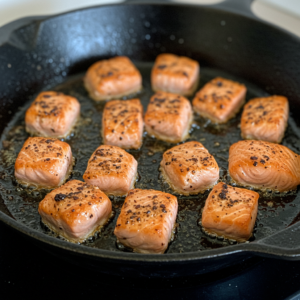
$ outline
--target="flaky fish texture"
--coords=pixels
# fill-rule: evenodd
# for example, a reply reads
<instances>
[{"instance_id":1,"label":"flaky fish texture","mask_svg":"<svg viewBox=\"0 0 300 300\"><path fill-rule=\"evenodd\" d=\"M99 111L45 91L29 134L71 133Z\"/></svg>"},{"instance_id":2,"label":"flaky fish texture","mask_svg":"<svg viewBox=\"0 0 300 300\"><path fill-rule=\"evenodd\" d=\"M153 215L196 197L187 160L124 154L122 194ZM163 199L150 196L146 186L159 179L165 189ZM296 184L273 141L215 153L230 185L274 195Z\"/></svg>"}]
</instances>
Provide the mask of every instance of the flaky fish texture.
<instances>
[{"instance_id":1,"label":"flaky fish texture","mask_svg":"<svg viewBox=\"0 0 300 300\"><path fill-rule=\"evenodd\" d=\"M56 139L37 137L29 137L25 142L15 162L15 175L16 179L20 184L28 186L34 186L38 188L52 188L60 186L69 176L73 166L73 160L71 147L66 143Z\"/></svg>"},{"instance_id":2,"label":"flaky fish texture","mask_svg":"<svg viewBox=\"0 0 300 300\"><path fill-rule=\"evenodd\" d=\"M132 248L134 252L160 254L165 252L172 235L175 224L178 208L177 198L170 194L154 190L150 190L134 189L129 192L126 198L116 223L114 233L120 242L127 247Z\"/></svg>"},{"instance_id":3,"label":"flaky fish texture","mask_svg":"<svg viewBox=\"0 0 300 300\"><path fill-rule=\"evenodd\" d=\"M62 186L52 191L40 202L38 210L43 223L60 236L71 242L78 243L82 242L97 231L107 222L111 215L112 211L112 205L109 199L99 188L77 180L71 180Z\"/></svg>"},{"instance_id":4,"label":"flaky fish texture","mask_svg":"<svg viewBox=\"0 0 300 300\"><path fill-rule=\"evenodd\" d=\"M287 98L283 96L278 96L274 95L274 96L267 97L255 98L249 101L244 107L243 113L241 119L241 134L244 139L260 140L277 143L280 143L284 135L285 130L287 126L288 117L289 113L289 106Z\"/></svg>"},{"instance_id":5,"label":"flaky fish texture","mask_svg":"<svg viewBox=\"0 0 300 300\"><path fill-rule=\"evenodd\" d=\"M88 162L87 168L83 176L84 181L92 185L97 186L106 194L118 196L123 196L127 194L129 190L133 188L134 186L137 174L137 162L132 155L128 153L124 150L116 146L101 145L94 152Z\"/></svg>"},{"instance_id":6,"label":"flaky fish texture","mask_svg":"<svg viewBox=\"0 0 300 300\"><path fill-rule=\"evenodd\" d=\"M193 109L200 115L211 120L214 123L225 123L236 115L244 103L247 89L244 85L237 82L219 77L218 77L205 84L197 93L193 101Z\"/></svg>"},{"instance_id":7,"label":"flaky fish texture","mask_svg":"<svg viewBox=\"0 0 300 300\"><path fill-rule=\"evenodd\" d=\"M257 213L259 194L255 192L246 189L233 187L222 182L219 182L210 193L206 201L202 214L202 227L206 232L216 234L223 237L236 240L240 242L245 242L252 236L252 232L255 224Z\"/></svg>"},{"instance_id":8,"label":"flaky fish texture","mask_svg":"<svg viewBox=\"0 0 300 300\"><path fill-rule=\"evenodd\" d=\"M196 61L184 56L179 56L172 54L160 54L156 59L155 63L152 70L151 75L152 89L155 91L161 91L174 93L179 94L185 96L189 96L193 94L197 87L199 79L199 74L200 70L199 63Z\"/></svg>"},{"instance_id":9,"label":"flaky fish texture","mask_svg":"<svg viewBox=\"0 0 300 300\"><path fill-rule=\"evenodd\" d=\"M188 195L203 192L216 184L219 178L219 168L217 163L214 158L202 144L195 141L191 141L174 147L164 152L162 162L161 160L160 166L164 179L169 183L172 189L181 194Z\"/></svg>"},{"instance_id":10,"label":"flaky fish texture","mask_svg":"<svg viewBox=\"0 0 300 300\"><path fill-rule=\"evenodd\" d=\"M26 131L32 135L37 136L56 138L64 138L70 134L80 115L80 104L76 98L58 92L50 91L40 93L31 105L26 112L25 117Z\"/></svg>"},{"instance_id":11,"label":"flaky fish texture","mask_svg":"<svg viewBox=\"0 0 300 300\"><path fill-rule=\"evenodd\" d=\"M143 118L143 108L139 99L132 99L130 100L112 100L106 103L103 113L102 124L102 132L104 144L108 145L117 146L124 149L139 149L142 144L143 129L144 125Z\"/></svg>"},{"instance_id":12,"label":"flaky fish texture","mask_svg":"<svg viewBox=\"0 0 300 300\"><path fill-rule=\"evenodd\" d=\"M191 106L189 100L182 96L176 94L163 92L158 92L151 97L144 119L145 125L146 130L149 135L154 136L158 139L173 143L176 143L184 140L188 137L190 126L192 122L193 118L193 114Z\"/></svg>"},{"instance_id":13,"label":"flaky fish texture","mask_svg":"<svg viewBox=\"0 0 300 300\"><path fill-rule=\"evenodd\" d=\"M91 98L97 101L116 99L138 92L142 87L142 77L140 73L128 57L122 56L118 56L106 60L102 60L95 63L88 69L84 79L84 84Z\"/></svg>"},{"instance_id":14,"label":"flaky fish texture","mask_svg":"<svg viewBox=\"0 0 300 300\"><path fill-rule=\"evenodd\" d=\"M300 183L300 156L285 146L264 141L248 140L240 141L232 145L229 150L229 173L233 181L243 186L250 186L262 190L270 189L276 191L282 192L295 190Z\"/></svg>"}]
</instances>

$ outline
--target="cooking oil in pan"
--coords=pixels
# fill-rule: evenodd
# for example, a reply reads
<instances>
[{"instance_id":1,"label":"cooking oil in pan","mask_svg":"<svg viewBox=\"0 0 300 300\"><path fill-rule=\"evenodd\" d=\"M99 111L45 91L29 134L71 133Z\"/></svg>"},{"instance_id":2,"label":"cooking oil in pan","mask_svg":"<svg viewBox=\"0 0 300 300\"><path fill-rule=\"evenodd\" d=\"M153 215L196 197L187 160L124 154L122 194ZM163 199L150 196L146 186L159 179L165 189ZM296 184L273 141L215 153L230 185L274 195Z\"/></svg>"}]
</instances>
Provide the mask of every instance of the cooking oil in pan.
<instances>
[{"instance_id":1,"label":"cooking oil in pan","mask_svg":"<svg viewBox=\"0 0 300 300\"><path fill-rule=\"evenodd\" d=\"M24 142L29 137L25 130L24 115L29 103L17 112L1 137L3 147L0 154L0 194L3 200L0 204L0 209L28 227L50 235L56 236L41 224L38 210L38 205L48 191L44 190L25 189L18 185L14 178L14 162ZM81 180L89 158L93 152L102 142L100 131L102 114L104 103L97 103L89 98L82 81L83 74L68 79L59 86L46 87L45 89L59 91L77 98L81 104L81 117L73 134L65 140L70 144L76 162L70 178ZM204 194L189 196L178 196L179 207L177 221L177 227L174 241L169 246L167 253L178 253L207 250L220 247L225 247L231 243L220 239L212 238L203 233L199 224L201 217L201 212L208 194L206 191ZM220 179L230 184L230 179L227 173L228 163L228 151L231 144L241 140L239 125L241 115L239 114L225 125L213 125L205 119L196 116L188 140L196 140L201 142L215 158L220 168ZM299 193L284 195L265 192L260 194L258 214L253 236L250 240L260 239L286 227L290 224L299 220L300 204L300 197ZM162 179L159 173L159 166L163 152L175 145L153 139L145 134L141 150L128 150L138 160L138 178L135 187L145 189L155 189L170 193L174 193ZM115 217L101 230L100 236L91 239L85 243L86 246L114 251L125 251L118 248L113 231L124 200L122 197L111 197ZM200 87L216 76L221 76L244 83L247 87L247 100L256 97L267 96L265 92L246 81L219 70L202 67ZM143 76L143 89L139 94L134 96L140 98L145 111L152 93L150 79L150 73L152 64L136 64ZM297 128L291 119L282 143L294 151L300 154L300 142L296 134Z\"/></svg>"}]
</instances>

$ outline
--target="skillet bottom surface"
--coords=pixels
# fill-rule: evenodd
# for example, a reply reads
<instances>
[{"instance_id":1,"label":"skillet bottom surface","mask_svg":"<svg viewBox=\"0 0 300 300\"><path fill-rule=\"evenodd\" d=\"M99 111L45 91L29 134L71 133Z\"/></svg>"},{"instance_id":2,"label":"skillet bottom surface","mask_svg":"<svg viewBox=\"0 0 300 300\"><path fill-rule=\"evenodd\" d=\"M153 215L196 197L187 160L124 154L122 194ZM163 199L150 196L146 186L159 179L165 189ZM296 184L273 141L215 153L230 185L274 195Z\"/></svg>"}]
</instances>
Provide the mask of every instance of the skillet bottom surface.
<instances>
[{"instance_id":1,"label":"skillet bottom surface","mask_svg":"<svg viewBox=\"0 0 300 300\"><path fill-rule=\"evenodd\" d=\"M7 209L16 220L29 227L43 233L56 236L41 224L37 209L39 203L48 191L42 190L24 189L16 183L14 176L14 166L15 160L23 144L29 135L25 131L24 114L30 103L24 106L20 108L6 128L1 138L3 148L0 154L0 193ZM82 81L83 73L69 78L58 86L49 86L44 90L55 90L76 97L81 104L81 117L73 134L65 140L71 145L76 162L71 178L82 180L82 176L86 168L88 160L93 152L103 141L100 133L102 113L105 103L97 103L89 98ZM202 251L206 251L210 249L229 246L228 242L209 238L202 231L198 223L201 218L201 210L209 193L205 191L204 195L178 196L179 207L177 221L178 226L174 241L170 244L167 253L178 253ZM285 228L299 219L300 205L300 196L298 192L285 195L260 193L258 213L253 236L250 241L261 239ZM239 125L241 112L235 118L223 125L213 125L196 115L187 141L196 140L201 142L215 158L220 168L220 179L230 184L230 179L227 173L228 161L228 151L231 144L241 140ZM145 189L155 189L174 194L174 193L160 177L159 166L163 152L175 145L159 141L144 134L143 147L139 150L128 150L138 160L138 171L139 175L135 187ZM113 218L97 237L86 242L84 246L115 251L128 251L117 246L113 231L124 200L122 197L111 197L115 214ZM208 81L217 76L221 76L244 83L247 87L247 100L256 97L267 96L268 94L247 81L233 76L221 70L203 67L201 71L201 78L198 90ZM135 63L143 77L143 89L140 93L127 98L140 97L145 111L150 98L153 94L151 89L150 76L152 64L148 63ZM291 118L282 144L300 154L300 141L295 133L298 129Z\"/></svg>"}]
</instances>

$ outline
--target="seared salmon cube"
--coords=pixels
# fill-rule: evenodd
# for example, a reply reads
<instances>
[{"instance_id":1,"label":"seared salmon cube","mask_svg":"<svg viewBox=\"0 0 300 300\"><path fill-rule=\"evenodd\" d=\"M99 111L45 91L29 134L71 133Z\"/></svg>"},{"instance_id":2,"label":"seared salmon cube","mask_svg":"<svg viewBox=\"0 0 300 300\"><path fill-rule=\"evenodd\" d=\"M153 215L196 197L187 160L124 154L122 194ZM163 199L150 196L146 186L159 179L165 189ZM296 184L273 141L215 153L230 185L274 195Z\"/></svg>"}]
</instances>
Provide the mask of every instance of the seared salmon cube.
<instances>
[{"instance_id":1,"label":"seared salmon cube","mask_svg":"<svg viewBox=\"0 0 300 300\"><path fill-rule=\"evenodd\" d=\"M142 86L142 77L140 73L128 57L122 56L111 58L106 60L102 60L95 63L89 68L85 76L84 81L85 87L89 93L90 97L95 100L98 101L114 99L118 98L135 93L141 90Z\"/></svg>"},{"instance_id":2,"label":"seared salmon cube","mask_svg":"<svg viewBox=\"0 0 300 300\"><path fill-rule=\"evenodd\" d=\"M134 189L129 192L122 207L121 212L117 220L114 233L121 244L129 248L132 248L134 252L160 254L165 252L172 237L178 208L177 198L170 194L154 190L150 190Z\"/></svg>"},{"instance_id":3,"label":"seared salmon cube","mask_svg":"<svg viewBox=\"0 0 300 300\"><path fill-rule=\"evenodd\" d=\"M104 144L109 145L117 146L126 149L139 149L142 144L143 126L144 128L143 115L143 108L139 99L132 99L130 100L112 100L106 103L103 113L102 124L102 132Z\"/></svg>"},{"instance_id":4,"label":"seared salmon cube","mask_svg":"<svg viewBox=\"0 0 300 300\"><path fill-rule=\"evenodd\" d=\"M163 92L159 92L151 97L144 119L145 123L145 127L148 134L157 138L158 139L173 143L176 143L184 140L188 137L190 126L192 122L193 118L193 114L191 106L189 100L182 96L175 94Z\"/></svg>"},{"instance_id":5,"label":"seared salmon cube","mask_svg":"<svg viewBox=\"0 0 300 300\"><path fill-rule=\"evenodd\" d=\"M243 186L250 186L257 189L264 190L268 189L281 192L295 190L300 183L300 156L285 146L264 141L248 140L244 140L231 145L229 152L229 173L233 181Z\"/></svg>"},{"instance_id":6,"label":"seared salmon cube","mask_svg":"<svg viewBox=\"0 0 300 300\"><path fill-rule=\"evenodd\" d=\"M17 181L21 184L27 186L34 186L40 188L54 188L62 185L69 176L73 167L73 160L71 147L66 143L56 139L37 137L30 137L25 142L15 162L15 176Z\"/></svg>"},{"instance_id":7,"label":"seared salmon cube","mask_svg":"<svg viewBox=\"0 0 300 300\"><path fill-rule=\"evenodd\" d=\"M95 186L97 186L106 194L118 196L123 196L127 194L129 190L133 188L134 186L137 175L137 162L132 155L128 153L124 150L116 146L100 145L89 159L87 168L83 176L84 181Z\"/></svg>"},{"instance_id":8,"label":"seared salmon cube","mask_svg":"<svg viewBox=\"0 0 300 300\"><path fill-rule=\"evenodd\" d=\"M274 95L274 96L267 97L255 98L249 101L244 107L244 108L241 120L241 134L244 139L260 140L277 143L280 143L284 135L285 130L287 126L288 117L289 113L289 106L287 98L283 96L278 96Z\"/></svg>"},{"instance_id":9,"label":"seared salmon cube","mask_svg":"<svg viewBox=\"0 0 300 300\"><path fill-rule=\"evenodd\" d=\"M202 144L195 141L191 141L174 147L164 152L162 162L161 160L160 167L161 171L164 178L169 184L172 189L177 192L184 195L195 194L203 192L216 184L219 178L219 168L217 163L214 158Z\"/></svg>"},{"instance_id":10,"label":"seared salmon cube","mask_svg":"<svg viewBox=\"0 0 300 300\"><path fill-rule=\"evenodd\" d=\"M245 102L246 88L243 84L219 77L218 77L205 84L203 88L198 91L193 101L193 107L196 113L204 117L210 119L214 123L225 123L236 115L244 103Z\"/></svg>"},{"instance_id":11,"label":"seared salmon cube","mask_svg":"<svg viewBox=\"0 0 300 300\"><path fill-rule=\"evenodd\" d=\"M38 210L42 221L46 226L61 237L73 243L79 243L83 242L89 237L94 235L108 221L111 216L112 210L112 205L109 199L99 188L77 180L71 180L62 186L52 191L40 202Z\"/></svg>"},{"instance_id":12,"label":"seared salmon cube","mask_svg":"<svg viewBox=\"0 0 300 300\"><path fill-rule=\"evenodd\" d=\"M58 92L48 91L39 94L26 112L25 117L26 131L32 135L39 136L57 138L64 138L70 134L80 115L80 104L76 98Z\"/></svg>"},{"instance_id":13,"label":"seared salmon cube","mask_svg":"<svg viewBox=\"0 0 300 300\"><path fill-rule=\"evenodd\" d=\"M245 242L252 236L252 232L255 224L257 214L259 194L250 190L234 187L226 184L223 182L219 182L210 193L206 201L202 214L202 227L206 232L227 238L236 240L240 242Z\"/></svg>"},{"instance_id":14,"label":"seared salmon cube","mask_svg":"<svg viewBox=\"0 0 300 300\"><path fill-rule=\"evenodd\" d=\"M160 54L156 59L154 66L153 66L151 75L152 89L155 91L161 91L174 93L179 94L185 96L189 96L193 94L197 87L199 80L199 72L200 68L198 62L187 57L174 55L175 54Z\"/></svg>"}]
</instances>

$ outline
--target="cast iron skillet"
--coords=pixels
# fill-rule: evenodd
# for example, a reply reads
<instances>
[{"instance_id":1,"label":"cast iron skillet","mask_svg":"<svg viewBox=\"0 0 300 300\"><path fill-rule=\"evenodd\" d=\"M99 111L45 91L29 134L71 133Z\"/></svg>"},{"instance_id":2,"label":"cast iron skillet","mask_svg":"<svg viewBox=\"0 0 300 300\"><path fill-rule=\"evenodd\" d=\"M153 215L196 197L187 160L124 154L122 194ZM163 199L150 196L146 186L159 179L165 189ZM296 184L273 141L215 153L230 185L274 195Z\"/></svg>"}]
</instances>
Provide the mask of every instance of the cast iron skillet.
<instances>
[{"instance_id":1,"label":"cast iron skillet","mask_svg":"<svg viewBox=\"0 0 300 300\"><path fill-rule=\"evenodd\" d=\"M300 39L282 30L256 19L250 11L251 0L241 1L232 1L209 7L169 4L124 4L90 8L71 12L56 16L26 18L11 23L0 29L0 133L4 130L11 118L18 108L46 86L58 84L68 76L84 72L96 59L118 55L126 55L138 61L152 62L161 51L174 53L188 56L200 61L201 66L217 67L245 79L271 94L280 94L288 96L290 102L291 114L296 129L300 126L300 120L298 113L300 106ZM300 259L300 223L295 224L268 237L246 244L235 245L207 251L155 256L95 249L72 244L41 233L23 225L13 218L1 200L0 220L31 239L46 250L76 264L103 272L119 275L146 276L156 277L163 276L172 277L207 273L237 263L253 254L295 260ZM134 43L130 32L134 28ZM54 63L49 64L49 56ZM170 38L170 34L176 38Z\"/></svg>"}]
</instances>

